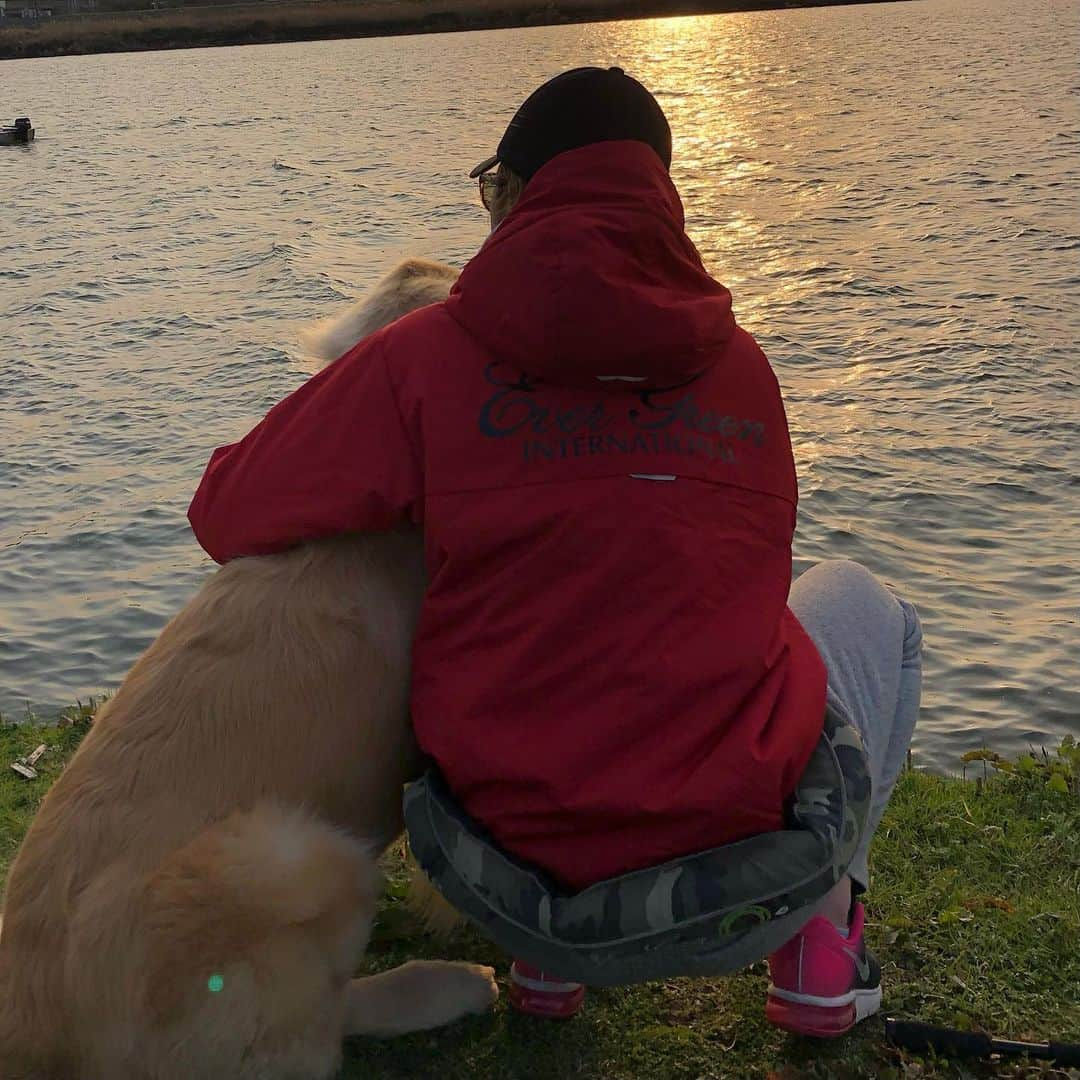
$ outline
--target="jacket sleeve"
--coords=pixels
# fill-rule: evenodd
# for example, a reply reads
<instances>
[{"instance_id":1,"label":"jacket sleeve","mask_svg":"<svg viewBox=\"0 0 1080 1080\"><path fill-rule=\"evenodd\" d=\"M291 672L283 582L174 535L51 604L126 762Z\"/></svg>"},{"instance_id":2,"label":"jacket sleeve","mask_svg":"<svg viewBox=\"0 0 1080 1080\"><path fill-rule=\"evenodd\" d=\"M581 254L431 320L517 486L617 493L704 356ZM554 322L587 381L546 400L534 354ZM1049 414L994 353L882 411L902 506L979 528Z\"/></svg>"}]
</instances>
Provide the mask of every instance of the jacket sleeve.
<instances>
[{"instance_id":1,"label":"jacket sleeve","mask_svg":"<svg viewBox=\"0 0 1080 1080\"><path fill-rule=\"evenodd\" d=\"M239 556L275 553L303 541L353 531L386 531L408 520L420 521L423 491L418 451L405 427L387 365L382 335L363 341L282 401L240 442L215 449L187 515L199 543L216 562L223 563Z\"/></svg>"}]
</instances>

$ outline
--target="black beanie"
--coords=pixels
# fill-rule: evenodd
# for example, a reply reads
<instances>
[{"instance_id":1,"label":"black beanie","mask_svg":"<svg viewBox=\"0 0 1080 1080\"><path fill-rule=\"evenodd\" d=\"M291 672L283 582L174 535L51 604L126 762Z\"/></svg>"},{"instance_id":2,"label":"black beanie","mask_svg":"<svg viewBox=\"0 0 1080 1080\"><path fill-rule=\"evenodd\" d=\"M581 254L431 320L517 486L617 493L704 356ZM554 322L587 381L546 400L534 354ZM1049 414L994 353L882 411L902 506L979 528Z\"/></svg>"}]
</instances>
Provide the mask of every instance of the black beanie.
<instances>
[{"instance_id":1,"label":"black beanie","mask_svg":"<svg viewBox=\"0 0 1080 1080\"><path fill-rule=\"evenodd\" d=\"M583 67L566 72L552 79L533 92L516 113L499 143L496 154L474 168L469 175L475 178L501 162L527 182L547 162L561 153L597 142L621 140L640 141L652 147L666 168L670 169L672 150L670 127L658 102L644 86L618 68Z\"/></svg>"}]
</instances>

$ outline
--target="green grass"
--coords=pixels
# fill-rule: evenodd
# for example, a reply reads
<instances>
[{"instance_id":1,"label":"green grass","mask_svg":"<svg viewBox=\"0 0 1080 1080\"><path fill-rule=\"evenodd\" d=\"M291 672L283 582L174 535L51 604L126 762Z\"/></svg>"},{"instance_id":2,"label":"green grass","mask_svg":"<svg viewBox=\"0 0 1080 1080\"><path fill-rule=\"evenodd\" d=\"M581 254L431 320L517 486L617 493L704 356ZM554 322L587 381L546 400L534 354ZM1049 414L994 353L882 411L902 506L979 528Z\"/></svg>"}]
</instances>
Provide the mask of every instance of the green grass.
<instances>
[{"instance_id":1,"label":"green grass","mask_svg":"<svg viewBox=\"0 0 1080 1080\"><path fill-rule=\"evenodd\" d=\"M886 1012L953 1026L980 1028L1012 1038L1080 1040L1080 797L1076 750L1066 746L1060 758L1023 758L1011 768L977 763L975 783L908 771L897 787L873 853L874 883L868 898L868 941L882 961ZM432 1077L441 1080L519 1080L585 1077L606 1080L702 1080L949 1077L1065 1077L1071 1074L1035 1063L961 1063L918 1059L887 1046L879 1020L868 1020L847 1039L820 1044L783 1035L765 1024L762 1011L767 981L764 963L736 977L716 980L675 980L628 988L590 991L584 1012L567 1023L539 1022L513 1015L502 1001L494 1015L471 1019L441 1031L387 1041L353 1040L347 1046L343 1080ZM91 708L83 707L70 727L0 727L0 875L2 879L40 799L88 727ZM416 956L490 962L505 976L507 959L468 929L440 942L425 935L404 904L404 868L399 851L387 856L388 884L364 970L381 970ZM10 770L10 763L44 741L51 748L38 763L40 778L29 782Z\"/></svg>"}]
</instances>

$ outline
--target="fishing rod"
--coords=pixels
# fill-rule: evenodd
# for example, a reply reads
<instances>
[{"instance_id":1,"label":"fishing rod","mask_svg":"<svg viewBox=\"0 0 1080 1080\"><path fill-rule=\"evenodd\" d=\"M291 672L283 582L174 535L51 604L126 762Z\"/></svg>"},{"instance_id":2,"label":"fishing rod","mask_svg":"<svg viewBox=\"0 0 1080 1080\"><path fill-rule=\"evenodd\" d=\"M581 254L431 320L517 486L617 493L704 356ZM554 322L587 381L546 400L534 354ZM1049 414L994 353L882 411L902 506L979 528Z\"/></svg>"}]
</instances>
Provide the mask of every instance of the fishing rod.
<instances>
[{"instance_id":1,"label":"fishing rod","mask_svg":"<svg viewBox=\"0 0 1080 1080\"><path fill-rule=\"evenodd\" d=\"M1054 1061L1061 1066L1080 1066L1080 1044L1051 1040L1047 1042L1024 1042L997 1038L984 1033L935 1026L923 1022L886 1017L885 1022L886 1039L897 1046L916 1053L924 1053L930 1051L967 1057L987 1057L993 1054L1012 1056L1025 1055L1029 1057Z\"/></svg>"}]
</instances>

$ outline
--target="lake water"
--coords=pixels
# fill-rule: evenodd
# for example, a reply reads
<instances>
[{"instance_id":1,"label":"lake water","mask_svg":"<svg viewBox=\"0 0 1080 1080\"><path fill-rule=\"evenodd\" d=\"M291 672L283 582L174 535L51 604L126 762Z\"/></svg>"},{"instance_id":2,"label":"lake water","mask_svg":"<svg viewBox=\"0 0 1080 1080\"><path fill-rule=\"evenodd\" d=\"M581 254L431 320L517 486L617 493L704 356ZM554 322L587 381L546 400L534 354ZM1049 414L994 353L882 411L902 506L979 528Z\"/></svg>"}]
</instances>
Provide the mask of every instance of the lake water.
<instances>
[{"instance_id":1,"label":"lake water","mask_svg":"<svg viewBox=\"0 0 1080 1080\"><path fill-rule=\"evenodd\" d=\"M738 317L769 353L786 395L802 490L796 569L836 555L860 560L918 605L926 628L925 708L915 747L922 762L953 769L959 752L985 742L1012 751L1080 730L1080 323L1080 179L1076 3L1059 0L930 0L923 2L462 34L18 61L0 64L0 110L32 116L40 136L33 148L0 150L0 316L0 711L13 720L116 685L133 660L211 569L186 527L185 510L212 447L238 437L306 375L296 347L297 329L353 298L404 253L464 263L485 238L485 219L466 171L490 152L518 101L553 72L583 63L619 63L656 90L675 129L674 176L688 207L688 227L711 270L733 290Z\"/></svg>"}]
</instances>

